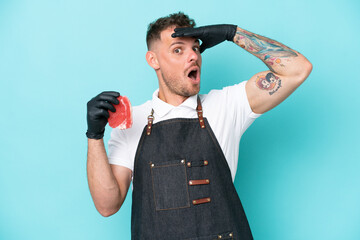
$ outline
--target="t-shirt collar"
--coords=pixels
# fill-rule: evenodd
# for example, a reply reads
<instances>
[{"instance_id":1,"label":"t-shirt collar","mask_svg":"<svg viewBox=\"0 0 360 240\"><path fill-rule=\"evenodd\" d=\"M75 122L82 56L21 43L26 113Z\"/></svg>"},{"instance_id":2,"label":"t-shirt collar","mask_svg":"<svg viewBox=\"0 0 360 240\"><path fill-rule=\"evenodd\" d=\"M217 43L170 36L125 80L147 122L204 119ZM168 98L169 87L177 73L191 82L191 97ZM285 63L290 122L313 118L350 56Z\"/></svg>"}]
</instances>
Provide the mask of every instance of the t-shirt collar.
<instances>
[{"instance_id":1,"label":"t-shirt collar","mask_svg":"<svg viewBox=\"0 0 360 240\"><path fill-rule=\"evenodd\" d=\"M152 102L152 109L153 107L155 113L160 117L163 117L173 109L176 108L180 108L185 107L190 108L196 110L197 104L197 94L189 97L183 103L178 106L174 106L163 101L158 97L159 89L158 89L153 93Z\"/></svg>"}]
</instances>

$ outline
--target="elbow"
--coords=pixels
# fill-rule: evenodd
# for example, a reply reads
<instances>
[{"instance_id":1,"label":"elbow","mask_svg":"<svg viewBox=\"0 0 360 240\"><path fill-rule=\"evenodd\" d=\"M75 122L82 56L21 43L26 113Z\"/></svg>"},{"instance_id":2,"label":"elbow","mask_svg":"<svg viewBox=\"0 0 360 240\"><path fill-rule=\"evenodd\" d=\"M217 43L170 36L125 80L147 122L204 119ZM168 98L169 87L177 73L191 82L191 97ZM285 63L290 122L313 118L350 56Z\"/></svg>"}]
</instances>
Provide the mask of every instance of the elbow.
<instances>
[{"instance_id":1,"label":"elbow","mask_svg":"<svg viewBox=\"0 0 360 240\"><path fill-rule=\"evenodd\" d=\"M307 61L301 68L301 70L298 74L297 77L298 75L298 80L301 85L308 77L312 71L313 67L311 63L312 62Z\"/></svg>"},{"instance_id":2,"label":"elbow","mask_svg":"<svg viewBox=\"0 0 360 240\"><path fill-rule=\"evenodd\" d=\"M105 217L109 217L115 214L120 208L116 208L118 209L106 209L98 210L98 211L101 215L101 216Z\"/></svg>"},{"instance_id":3,"label":"elbow","mask_svg":"<svg viewBox=\"0 0 360 240\"><path fill-rule=\"evenodd\" d=\"M307 76L309 76L312 71L313 67L312 63L308 61L306 66L305 69Z\"/></svg>"},{"instance_id":4,"label":"elbow","mask_svg":"<svg viewBox=\"0 0 360 240\"><path fill-rule=\"evenodd\" d=\"M106 217L112 216L113 215L118 212L121 207L120 203L115 206L111 207L96 207L97 211L99 212L101 216Z\"/></svg>"},{"instance_id":5,"label":"elbow","mask_svg":"<svg viewBox=\"0 0 360 240\"><path fill-rule=\"evenodd\" d=\"M104 217L109 217L113 215L114 213L115 215L115 212L111 212L103 211L98 213L102 214L100 215Z\"/></svg>"},{"instance_id":6,"label":"elbow","mask_svg":"<svg viewBox=\"0 0 360 240\"><path fill-rule=\"evenodd\" d=\"M125 199L123 199L119 196L115 195L113 196L109 196L94 200L94 204L96 209L100 214L100 215L104 217L108 217L113 215L118 212L122 205ZM102 195L105 196L105 195L106 194Z\"/></svg>"}]
</instances>

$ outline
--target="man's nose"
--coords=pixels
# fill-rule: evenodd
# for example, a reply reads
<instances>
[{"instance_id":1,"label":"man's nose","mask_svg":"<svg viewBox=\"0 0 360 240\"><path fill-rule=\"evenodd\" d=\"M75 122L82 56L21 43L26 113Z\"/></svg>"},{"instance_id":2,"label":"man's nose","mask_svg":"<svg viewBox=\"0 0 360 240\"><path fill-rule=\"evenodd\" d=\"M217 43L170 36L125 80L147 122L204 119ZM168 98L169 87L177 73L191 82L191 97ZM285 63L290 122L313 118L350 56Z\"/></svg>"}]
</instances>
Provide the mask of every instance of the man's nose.
<instances>
[{"instance_id":1,"label":"man's nose","mask_svg":"<svg viewBox=\"0 0 360 240\"><path fill-rule=\"evenodd\" d=\"M199 53L198 52L193 50L194 49L191 49L189 54L188 59L189 62L196 61L197 61L199 57Z\"/></svg>"}]
</instances>

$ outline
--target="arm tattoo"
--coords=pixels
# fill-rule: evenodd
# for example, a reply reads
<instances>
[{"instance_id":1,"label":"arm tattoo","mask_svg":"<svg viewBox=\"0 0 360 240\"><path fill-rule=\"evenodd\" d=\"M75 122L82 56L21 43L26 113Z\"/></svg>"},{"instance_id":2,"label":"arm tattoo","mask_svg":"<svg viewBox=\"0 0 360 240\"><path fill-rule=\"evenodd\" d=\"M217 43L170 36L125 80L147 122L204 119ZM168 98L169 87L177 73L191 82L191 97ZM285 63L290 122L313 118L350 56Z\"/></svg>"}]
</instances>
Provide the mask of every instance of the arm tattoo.
<instances>
[{"instance_id":1,"label":"arm tattoo","mask_svg":"<svg viewBox=\"0 0 360 240\"><path fill-rule=\"evenodd\" d=\"M269 91L269 95L273 95L274 93L278 91L278 89L282 86L281 83L281 79L273 73L271 72L269 73L267 73L266 76L262 75L257 76L257 78L255 82L257 87L263 90L265 90Z\"/></svg>"},{"instance_id":2,"label":"arm tattoo","mask_svg":"<svg viewBox=\"0 0 360 240\"><path fill-rule=\"evenodd\" d=\"M235 43L249 52L254 55L260 58L268 66L271 71L275 72L271 66L277 65L284 66L281 59L293 57L297 57L298 55L297 53L286 46L280 43L270 39L247 31L243 29L238 29L237 33L236 31Z\"/></svg>"}]
</instances>

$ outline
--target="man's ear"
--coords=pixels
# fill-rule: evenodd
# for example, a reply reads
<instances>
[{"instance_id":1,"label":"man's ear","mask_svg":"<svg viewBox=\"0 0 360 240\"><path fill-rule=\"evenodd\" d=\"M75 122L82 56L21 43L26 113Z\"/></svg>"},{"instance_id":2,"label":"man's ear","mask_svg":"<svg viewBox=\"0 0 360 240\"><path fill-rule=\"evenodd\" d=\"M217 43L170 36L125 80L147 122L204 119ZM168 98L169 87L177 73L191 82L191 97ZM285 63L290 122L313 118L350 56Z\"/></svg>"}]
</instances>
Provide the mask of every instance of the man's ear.
<instances>
[{"instance_id":1,"label":"man's ear","mask_svg":"<svg viewBox=\"0 0 360 240\"><path fill-rule=\"evenodd\" d=\"M156 53L152 51L148 51L146 54L146 60L147 62L154 70L158 70L160 68L157 58Z\"/></svg>"}]
</instances>

